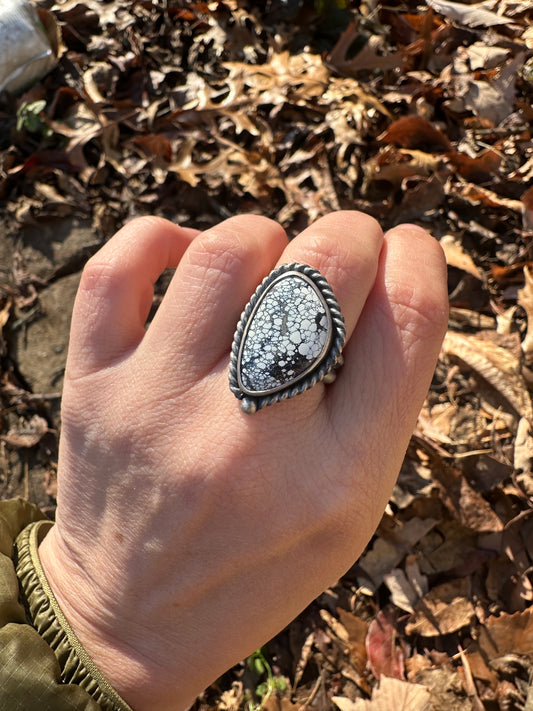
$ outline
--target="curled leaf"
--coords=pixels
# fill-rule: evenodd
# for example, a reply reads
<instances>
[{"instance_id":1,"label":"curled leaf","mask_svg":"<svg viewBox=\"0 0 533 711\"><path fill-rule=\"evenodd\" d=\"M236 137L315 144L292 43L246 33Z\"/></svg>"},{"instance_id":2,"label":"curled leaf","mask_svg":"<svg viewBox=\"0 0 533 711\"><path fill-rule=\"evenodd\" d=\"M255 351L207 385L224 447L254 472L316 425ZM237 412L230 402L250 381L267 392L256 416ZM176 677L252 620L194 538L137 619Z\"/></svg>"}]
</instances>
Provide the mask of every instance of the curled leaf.
<instances>
[{"instance_id":1,"label":"curled leaf","mask_svg":"<svg viewBox=\"0 0 533 711\"><path fill-rule=\"evenodd\" d=\"M395 144L403 148L440 151L450 151L451 147L449 139L438 129L431 124L428 120L416 115L409 115L401 118L391 124L386 131L381 134L377 139L383 142Z\"/></svg>"},{"instance_id":2,"label":"curled leaf","mask_svg":"<svg viewBox=\"0 0 533 711\"><path fill-rule=\"evenodd\" d=\"M525 417L531 422L533 410L530 396L521 373L520 362L510 351L495 344L488 340L484 340L468 334L457 333L449 331L446 336L443 345L443 353L458 359L474 370L493 386L520 416Z\"/></svg>"}]
</instances>

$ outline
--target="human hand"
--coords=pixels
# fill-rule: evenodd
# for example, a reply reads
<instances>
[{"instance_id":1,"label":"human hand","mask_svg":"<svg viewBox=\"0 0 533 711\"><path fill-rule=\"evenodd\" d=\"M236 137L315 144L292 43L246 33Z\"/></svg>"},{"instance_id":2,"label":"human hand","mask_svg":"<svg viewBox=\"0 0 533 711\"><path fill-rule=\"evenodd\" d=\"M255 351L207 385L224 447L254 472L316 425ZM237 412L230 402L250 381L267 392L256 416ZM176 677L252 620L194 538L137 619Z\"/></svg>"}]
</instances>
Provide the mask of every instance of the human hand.
<instances>
[{"instance_id":1,"label":"human hand","mask_svg":"<svg viewBox=\"0 0 533 711\"><path fill-rule=\"evenodd\" d=\"M57 522L40 547L42 565L66 617L104 674L136 711L167 711L184 708L216 677L269 639L353 564L374 532L387 502L432 375L447 320L446 268L440 245L419 227L399 226L384 236L376 220L357 212L337 212L318 220L289 243L279 225L261 216L238 216L200 234L155 218L141 218L128 224L86 265L75 304L64 390L59 464ZM344 361L334 385L319 384L302 395L246 416L228 387L228 362L234 331L242 310L257 285L274 266L294 261L312 265L326 277L341 306L348 327ZM177 270L150 327L145 331L155 280L167 266Z\"/></svg>"}]
</instances>

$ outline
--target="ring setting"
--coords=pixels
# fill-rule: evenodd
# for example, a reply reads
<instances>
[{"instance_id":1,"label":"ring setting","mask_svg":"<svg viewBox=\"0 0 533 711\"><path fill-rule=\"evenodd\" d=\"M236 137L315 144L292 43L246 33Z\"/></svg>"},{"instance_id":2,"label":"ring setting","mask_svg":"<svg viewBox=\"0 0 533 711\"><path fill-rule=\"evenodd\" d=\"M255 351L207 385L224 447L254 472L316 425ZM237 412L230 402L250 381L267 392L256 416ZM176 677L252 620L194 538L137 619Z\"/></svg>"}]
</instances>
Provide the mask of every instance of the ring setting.
<instances>
[{"instance_id":1,"label":"ring setting","mask_svg":"<svg viewBox=\"0 0 533 711\"><path fill-rule=\"evenodd\" d=\"M234 336L230 364L229 381L230 389L241 402L241 409L246 413L251 414L264 407L299 394L321 382L332 382L335 378L335 371L342 363L342 351L346 338L345 323L337 301L329 284L319 271L307 265L292 262L274 269L257 288L242 314Z\"/></svg>"}]
</instances>

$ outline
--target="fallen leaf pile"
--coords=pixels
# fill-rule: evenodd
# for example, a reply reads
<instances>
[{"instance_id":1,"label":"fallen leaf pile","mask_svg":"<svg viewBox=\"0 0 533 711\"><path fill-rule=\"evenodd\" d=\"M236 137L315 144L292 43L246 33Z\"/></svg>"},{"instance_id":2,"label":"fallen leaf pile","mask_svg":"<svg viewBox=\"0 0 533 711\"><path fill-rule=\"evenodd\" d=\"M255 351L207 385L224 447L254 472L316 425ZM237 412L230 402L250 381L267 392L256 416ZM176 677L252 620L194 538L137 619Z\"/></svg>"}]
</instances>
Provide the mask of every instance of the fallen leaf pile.
<instances>
[{"instance_id":1,"label":"fallen leaf pile","mask_svg":"<svg viewBox=\"0 0 533 711\"><path fill-rule=\"evenodd\" d=\"M353 2L274 0L264 3L228 0L222 2L42 0L41 16L57 44L58 66L24 94L0 98L0 219L9 237L57 217L89 220L95 238L72 263L59 264L43 279L24 265L24 248L0 272L0 468L4 492L15 492L28 467L39 465L50 510L55 492L57 393L32 393L19 369L12 340L38 318L47 318L40 300L53 283L81 268L83 261L129 217L153 212L201 229L237 212L255 211L279 220L291 235L333 209L361 209L378 218L385 229L402 220L426 226L443 245L449 268L450 324L433 381L388 508L367 550L338 584L323 594L265 648L276 690L262 699L268 711L467 711L532 711L533 671L533 202L533 6L529 0ZM260 685L266 681L242 663L206 691L194 708L234 711L261 703Z\"/></svg>"}]
</instances>

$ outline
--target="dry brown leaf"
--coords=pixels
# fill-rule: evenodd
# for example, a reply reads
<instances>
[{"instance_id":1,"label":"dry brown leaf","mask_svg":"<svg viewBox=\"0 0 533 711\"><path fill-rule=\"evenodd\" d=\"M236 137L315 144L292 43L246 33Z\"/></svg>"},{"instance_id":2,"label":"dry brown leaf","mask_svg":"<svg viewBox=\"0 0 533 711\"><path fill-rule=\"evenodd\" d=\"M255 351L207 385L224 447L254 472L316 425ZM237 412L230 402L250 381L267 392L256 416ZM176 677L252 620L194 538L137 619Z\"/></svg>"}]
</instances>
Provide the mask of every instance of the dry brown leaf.
<instances>
[{"instance_id":1,"label":"dry brown leaf","mask_svg":"<svg viewBox=\"0 0 533 711\"><path fill-rule=\"evenodd\" d=\"M522 34L522 40L524 41L526 45L529 49L533 48L533 27L528 27L530 28L526 28Z\"/></svg>"},{"instance_id":2,"label":"dry brown leaf","mask_svg":"<svg viewBox=\"0 0 533 711\"><path fill-rule=\"evenodd\" d=\"M459 57L454 63L455 71L452 82L453 89L450 100L446 103L452 111L459 112L466 110L471 111L478 120L483 122L490 126L498 126L512 113L515 101L517 76L523 65L525 54L517 53L514 57L501 66L498 71L492 70L485 73L472 73L468 71L466 58Z\"/></svg>"},{"instance_id":3,"label":"dry brown leaf","mask_svg":"<svg viewBox=\"0 0 533 711\"><path fill-rule=\"evenodd\" d=\"M114 24L116 18L116 14L119 9L123 7L123 3L114 0L103 4L98 0L83 0L83 3L79 0L59 0L52 6L52 10L64 12L68 12L73 9L77 8L81 5L87 10L92 10L99 18L101 24Z\"/></svg>"},{"instance_id":4,"label":"dry brown leaf","mask_svg":"<svg viewBox=\"0 0 533 711\"><path fill-rule=\"evenodd\" d=\"M354 40L359 36L358 24L351 22L341 35L327 59L328 64L344 75L355 76L362 70L374 70L378 69L385 70L397 69L403 66L403 58L400 52L387 52L384 45L384 38L380 35L372 35L361 50L352 58L347 56Z\"/></svg>"},{"instance_id":5,"label":"dry brown leaf","mask_svg":"<svg viewBox=\"0 0 533 711\"><path fill-rule=\"evenodd\" d=\"M429 658L422 654L414 652L406 661L407 680L413 682L417 681L417 675L423 671L431 668L432 664Z\"/></svg>"},{"instance_id":6,"label":"dry brown leaf","mask_svg":"<svg viewBox=\"0 0 533 711\"><path fill-rule=\"evenodd\" d=\"M482 275L472 258L464 249L461 243L457 241L455 237L451 235L445 235L440 239L440 243L444 251L446 258L447 265L457 268L470 274L476 278L482 280Z\"/></svg>"},{"instance_id":7,"label":"dry brown leaf","mask_svg":"<svg viewBox=\"0 0 533 711\"><path fill-rule=\"evenodd\" d=\"M406 634L411 635L415 634L427 637L432 637L455 632L469 625L474 617L475 611L472 602L468 599L471 595L469 578L460 578L432 588L428 594L418 604L415 612L406 626Z\"/></svg>"},{"instance_id":8,"label":"dry brown leaf","mask_svg":"<svg viewBox=\"0 0 533 711\"><path fill-rule=\"evenodd\" d=\"M293 682L293 688L297 687L303 675L309 660L312 656L316 635L316 631L312 630L307 636L301 647L298 660L295 667Z\"/></svg>"},{"instance_id":9,"label":"dry brown leaf","mask_svg":"<svg viewBox=\"0 0 533 711\"><path fill-rule=\"evenodd\" d=\"M517 431L514 443L514 451L513 464L515 471L521 472L527 475L531 475L533 459L533 437L530 424L526 418L521 418L518 424Z\"/></svg>"},{"instance_id":10,"label":"dry brown leaf","mask_svg":"<svg viewBox=\"0 0 533 711\"><path fill-rule=\"evenodd\" d=\"M487 7L491 7L493 10L497 8L500 13L507 14L510 18L519 17L532 9L530 0L487 0Z\"/></svg>"},{"instance_id":11,"label":"dry brown leaf","mask_svg":"<svg viewBox=\"0 0 533 711\"><path fill-rule=\"evenodd\" d=\"M479 555L478 534L469 530L454 520L447 520L442 523L420 541L417 547L417 559L422 573L428 576L445 573L451 574L465 564L465 560Z\"/></svg>"},{"instance_id":12,"label":"dry brown leaf","mask_svg":"<svg viewBox=\"0 0 533 711\"><path fill-rule=\"evenodd\" d=\"M511 334L517 308L516 304L506 309L496 315L496 333L507 336ZM494 330L494 323L492 326L488 326L489 330Z\"/></svg>"},{"instance_id":13,"label":"dry brown leaf","mask_svg":"<svg viewBox=\"0 0 533 711\"><path fill-rule=\"evenodd\" d=\"M206 179L212 179L219 174L221 182L224 174L231 178L232 173L227 169L228 165L228 158L232 151L231 149L221 150L218 156L205 165L196 165L193 161L193 152L195 141L192 137L188 137L179 145L176 155L172 161L168 166L168 171L178 175L180 179L194 187L200 182L200 176L203 175Z\"/></svg>"},{"instance_id":14,"label":"dry brown leaf","mask_svg":"<svg viewBox=\"0 0 533 711\"><path fill-rule=\"evenodd\" d=\"M354 702L344 697L335 696L331 698L341 711L427 711L429 708L430 694L424 686L396 679L384 677L380 682L379 687L375 688L371 701L358 699Z\"/></svg>"},{"instance_id":15,"label":"dry brown leaf","mask_svg":"<svg viewBox=\"0 0 533 711\"><path fill-rule=\"evenodd\" d=\"M509 55L510 50L506 48L495 46L490 46L481 41L475 43L464 49L467 55L469 60L470 67L473 71L482 69L486 70L495 68L504 61Z\"/></svg>"},{"instance_id":16,"label":"dry brown leaf","mask_svg":"<svg viewBox=\"0 0 533 711\"><path fill-rule=\"evenodd\" d=\"M521 345L523 351L528 362L533 360L533 274L526 264L524 267L524 287L518 291L518 304L526 311L527 317L527 331Z\"/></svg>"},{"instance_id":17,"label":"dry brown leaf","mask_svg":"<svg viewBox=\"0 0 533 711\"><path fill-rule=\"evenodd\" d=\"M433 174L428 177L418 176L409 176L402 180L400 188L402 193L401 203L397 211L397 221L419 220L424 214L432 215L446 200L444 184L438 174Z\"/></svg>"},{"instance_id":18,"label":"dry brown leaf","mask_svg":"<svg viewBox=\"0 0 533 711\"><path fill-rule=\"evenodd\" d=\"M65 52L66 48L62 41L61 29L56 16L53 12L47 10L43 7L38 7L37 10L40 20L44 28L46 34L49 39L53 53L56 58L60 58Z\"/></svg>"},{"instance_id":19,"label":"dry brown leaf","mask_svg":"<svg viewBox=\"0 0 533 711\"><path fill-rule=\"evenodd\" d=\"M523 284L523 268L526 264L530 265L533 263L529 261L527 263L522 261L516 264L504 265L491 264L490 268L491 274L498 284L502 286L508 286L511 284Z\"/></svg>"},{"instance_id":20,"label":"dry brown leaf","mask_svg":"<svg viewBox=\"0 0 533 711\"><path fill-rule=\"evenodd\" d=\"M56 467L50 467L44 472L43 479L43 488L46 494L54 499L57 499L57 474Z\"/></svg>"},{"instance_id":21,"label":"dry brown leaf","mask_svg":"<svg viewBox=\"0 0 533 711\"><path fill-rule=\"evenodd\" d=\"M441 164L442 158L422 151L411 149L400 149L388 145L375 156L366 162L364 166L365 178L365 186L374 181L386 181L398 186L405 178L412 176L427 176L438 171Z\"/></svg>"},{"instance_id":22,"label":"dry brown leaf","mask_svg":"<svg viewBox=\"0 0 533 711\"><path fill-rule=\"evenodd\" d=\"M405 571L408 579L411 585L419 597L422 597L428 593L429 587L428 578L421 573L418 563L417 555L412 554L407 557L405 563Z\"/></svg>"},{"instance_id":23,"label":"dry brown leaf","mask_svg":"<svg viewBox=\"0 0 533 711\"><path fill-rule=\"evenodd\" d=\"M445 490L444 500L450 510L455 514L462 525L471 530L481 533L503 530L504 525L489 503L469 483L461 470L450 466L441 466L434 469L434 475L441 483Z\"/></svg>"},{"instance_id":24,"label":"dry brown leaf","mask_svg":"<svg viewBox=\"0 0 533 711\"><path fill-rule=\"evenodd\" d=\"M391 601L399 608L412 613L420 598L427 594L428 590L428 579L420 571L417 560L415 555L410 555L406 557L405 568L405 572L398 568L391 571L391 573L384 576L384 581L391 593Z\"/></svg>"},{"instance_id":25,"label":"dry brown leaf","mask_svg":"<svg viewBox=\"0 0 533 711\"><path fill-rule=\"evenodd\" d=\"M241 707L244 696L244 691L242 682L238 681L233 681L231 688L221 693L219 702L217 707L219 711L238 711Z\"/></svg>"},{"instance_id":26,"label":"dry brown leaf","mask_svg":"<svg viewBox=\"0 0 533 711\"><path fill-rule=\"evenodd\" d=\"M424 686L430 694L430 711L474 711L471 700L466 696L463 682L459 674L447 661L447 655L438 655L441 659L445 657L445 661L438 661L441 665L431 668L420 668L412 677L412 681ZM435 652L432 656L436 656Z\"/></svg>"},{"instance_id":27,"label":"dry brown leaf","mask_svg":"<svg viewBox=\"0 0 533 711\"><path fill-rule=\"evenodd\" d=\"M330 107L332 103L344 108L346 114L354 118L357 126L360 130L363 125L362 116L364 112L377 112L391 119L392 117L391 113L380 99L369 92L368 86L362 85L353 78L349 77L334 77L329 77L328 87L319 98L319 103L324 105Z\"/></svg>"},{"instance_id":28,"label":"dry brown leaf","mask_svg":"<svg viewBox=\"0 0 533 711\"><path fill-rule=\"evenodd\" d=\"M515 654L524 656L533 661L533 608L530 607L523 612L518 612L512 615L503 613L498 616L489 616L480 630L479 647L490 661L508 654Z\"/></svg>"},{"instance_id":29,"label":"dry brown leaf","mask_svg":"<svg viewBox=\"0 0 533 711\"><path fill-rule=\"evenodd\" d=\"M377 538L371 550L366 553L359 561L359 565L363 569L377 589L383 580L385 575L397 566L414 545L430 531L439 522L435 519L423 519L414 517L395 530L392 536L387 539L381 537Z\"/></svg>"},{"instance_id":30,"label":"dry brown leaf","mask_svg":"<svg viewBox=\"0 0 533 711\"><path fill-rule=\"evenodd\" d=\"M106 96L101 91L105 91L105 87L101 85L99 80L102 75L109 81L109 64L102 62L97 62L86 71L84 72L83 77L84 90L93 105L104 104L107 102ZM108 73L106 74L102 71L102 67Z\"/></svg>"},{"instance_id":31,"label":"dry brown leaf","mask_svg":"<svg viewBox=\"0 0 533 711\"><path fill-rule=\"evenodd\" d=\"M451 150L451 145L449 140L441 131L431 124L428 120L416 115L412 115L403 117L395 121L378 137L378 140L384 143L392 143L404 148L412 149L431 150L438 152Z\"/></svg>"},{"instance_id":32,"label":"dry brown leaf","mask_svg":"<svg viewBox=\"0 0 533 711\"><path fill-rule=\"evenodd\" d=\"M524 230L529 231L533 230L533 186L527 190L521 195L520 199L523 204L524 208L523 219L523 226Z\"/></svg>"},{"instance_id":33,"label":"dry brown leaf","mask_svg":"<svg viewBox=\"0 0 533 711\"><path fill-rule=\"evenodd\" d=\"M7 322L11 313L12 305L13 307L13 300L9 295L6 299L4 304L0 310L0 333Z\"/></svg>"},{"instance_id":34,"label":"dry brown leaf","mask_svg":"<svg viewBox=\"0 0 533 711\"><path fill-rule=\"evenodd\" d=\"M295 704L288 697L281 698L275 694L271 694L263 700L261 707L261 711L312 711L312 707L308 707L307 705ZM241 709L244 704L241 704Z\"/></svg>"},{"instance_id":35,"label":"dry brown leaf","mask_svg":"<svg viewBox=\"0 0 533 711\"><path fill-rule=\"evenodd\" d=\"M340 711L356 711L357 708L361 708L356 705L359 700L353 701L346 697L338 696L334 696L336 697L332 697L332 701L333 701Z\"/></svg>"},{"instance_id":36,"label":"dry brown leaf","mask_svg":"<svg viewBox=\"0 0 533 711\"><path fill-rule=\"evenodd\" d=\"M132 143L143 151L143 153L149 157L162 157L166 162L170 162L172 158L172 144L168 137L161 134L143 134L133 138Z\"/></svg>"},{"instance_id":37,"label":"dry brown leaf","mask_svg":"<svg viewBox=\"0 0 533 711\"><path fill-rule=\"evenodd\" d=\"M418 592L414 589L403 570L399 568L395 568L389 573L384 576L384 582L391 594L391 601L398 608L408 612L413 613L419 598Z\"/></svg>"},{"instance_id":38,"label":"dry brown leaf","mask_svg":"<svg viewBox=\"0 0 533 711\"><path fill-rule=\"evenodd\" d=\"M365 669L367 661L367 654L365 642L369 627L368 623L352 613L340 608L337 610L339 617L340 623L344 626L347 636L345 640L349 651L350 660L359 673L363 673Z\"/></svg>"},{"instance_id":39,"label":"dry brown leaf","mask_svg":"<svg viewBox=\"0 0 533 711\"><path fill-rule=\"evenodd\" d=\"M510 103L511 95L514 95L514 88L512 92L502 90L497 84L484 81L471 80L468 84L467 89L461 97L465 107L470 110L476 115L489 120L496 126L509 116L512 104Z\"/></svg>"},{"instance_id":40,"label":"dry brown leaf","mask_svg":"<svg viewBox=\"0 0 533 711\"><path fill-rule=\"evenodd\" d=\"M496 319L492 316L487 315L471 309L452 306L450 308L450 323L460 326L466 326L476 330L486 329L493 330L498 327L498 316Z\"/></svg>"},{"instance_id":41,"label":"dry brown leaf","mask_svg":"<svg viewBox=\"0 0 533 711\"><path fill-rule=\"evenodd\" d=\"M472 675L475 679L480 679L485 681L493 688L495 688L498 682L498 678L494 670L493 671L487 663L488 660L484 659L482 654L478 651L473 651L477 648L473 645L467 652L464 652L469 664Z\"/></svg>"},{"instance_id":42,"label":"dry brown leaf","mask_svg":"<svg viewBox=\"0 0 533 711\"><path fill-rule=\"evenodd\" d=\"M335 136L335 142L337 150L335 159L338 177L349 185L355 184L359 175L359 161L355 161L355 155L350 149L361 142L361 132L359 125L365 121L364 109L354 104L351 111L345 106L339 107L333 107L327 112L326 121Z\"/></svg>"},{"instance_id":43,"label":"dry brown leaf","mask_svg":"<svg viewBox=\"0 0 533 711\"><path fill-rule=\"evenodd\" d=\"M344 642L348 642L348 633L344 625L333 615L326 609L320 609L320 616L322 619L328 626L335 636Z\"/></svg>"},{"instance_id":44,"label":"dry brown leaf","mask_svg":"<svg viewBox=\"0 0 533 711\"><path fill-rule=\"evenodd\" d=\"M497 207L506 208L514 212L522 214L524 207L522 201L502 197L493 191L470 183L465 183L454 187L453 191L470 202L475 205L484 205L490 207Z\"/></svg>"},{"instance_id":45,"label":"dry brown leaf","mask_svg":"<svg viewBox=\"0 0 533 711\"><path fill-rule=\"evenodd\" d=\"M520 416L526 417L529 421L533 421L533 410L530 396L525 385L519 360L508 350L496 345L490 341L481 339L471 335L448 331L443 344L443 353L464 363L480 375L497 390L500 395L509 403Z\"/></svg>"},{"instance_id":46,"label":"dry brown leaf","mask_svg":"<svg viewBox=\"0 0 533 711\"><path fill-rule=\"evenodd\" d=\"M248 63L234 62L227 62L222 65L229 70L228 84L235 82L241 85L246 85L249 98L254 98L257 105L272 104L277 107L288 101L294 104L306 104L311 98L321 96L328 84L329 73L322 60L320 55L303 52L293 55L286 51L279 53L273 53L269 62L252 66Z\"/></svg>"},{"instance_id":47,"label":"dry brown leaf","mask_svg":"<svg viewBox=\"0 0 533 711\"><path fill-rule=\"evenodd\" d=\"M431 413L424 407L419 415L417 423L417 427L420 434L439 444L454 444L454 440L451 439L450 434L451 430L450 425L451 420L456 416L457 410L457 405L449 402L440 404L432 408Z\"/></svg>"},{"instance_id":48,"label":"dry brown leaf","mask_svg":"<svg viewBox=\"0 0 533 711\"><path fill-rule=\"evenodd\" d=\"M472 27L488 27L505 24L511 24L512 20L508 17L496 13L486 9L486 4L483 2L471 5L447 0L426 0L427 5L437 12L445 16L462 24Z\"/></svg>"},{"instance_id":49,"label":"dry brown leaf","mask_svg":"<svg viewBox=\"0 0 533 711\"><path fill-rule=\"evenodd\" d=\"M476 157L472 157L456 151L451 151L447 154L447 158L457 170L459 174L467 180L476 183L484 182L490 179L493 174L497 173L502 161L501 155L493 150L487 150Z\"/></svg>"}]
</instances>

